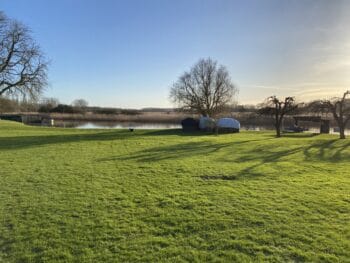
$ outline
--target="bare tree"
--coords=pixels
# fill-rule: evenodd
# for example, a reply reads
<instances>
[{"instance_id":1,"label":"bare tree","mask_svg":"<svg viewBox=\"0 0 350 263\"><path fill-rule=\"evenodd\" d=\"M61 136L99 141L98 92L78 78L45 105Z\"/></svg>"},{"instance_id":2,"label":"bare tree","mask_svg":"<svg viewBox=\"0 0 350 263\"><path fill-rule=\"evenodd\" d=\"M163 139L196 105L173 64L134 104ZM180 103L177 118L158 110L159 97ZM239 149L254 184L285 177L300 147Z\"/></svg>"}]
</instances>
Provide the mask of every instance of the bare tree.
<instances>
[{"instance_id":1,"label":"bare tree","mask_svg":"<svg viewBox=\"0 0 350 263\"><path fill-rule=\"evenodd\" d=\"M343 97L336 97L331 99L327 99L314 101L309 106L310 110L314 112L325 113L331 113L336 121L339 128L340 139L344 139L346 138L345 134L345 130L347 125L350 120L350 90L343 93Z\"/></svg>"},{"instance_id":2,"label":"bare tree","mask_svg":"<svg viewBox=\"0 0 350 263\"><path fill-rule=\"evenodd\" d=\"M286 114L289 114L295 111L298 107L293 97L287 97L283 100L280 99L275 96L271 96L267 98L265 102L260 105L260 109L258 111L259 114L272 116L274 119L274 124L276 131L276 135L277 137L281 137L281 128L283 120Z\"/></svg>"},{"instance_id":3,"label":"bare tree","mask_svg":"<svg viewBox=\"0 0 350 263\"><path fill-rule=\"evenodd\" d=\"M86 108L88 106L88 102L86 100L82 99L77 99L72 102L72 106L80 108Z\"/></svg>"},{"instance_id":4,"label":"bare tree","mask_svg":"<svg viewBox=\"0 0 350 263\"><path fill-rule=\"evenodd\" d=\"M214 115L219 112L228 104L232 102L235 94L238 90L232 83L227 68L221 65L219 67L216 62L209 58L199 60L199 62L193 66L189 72L185 72L172 87L170 93L170 99L179 106L182 110L191 110L206 116Z\"/></svg>"},{"instance_id":5,"label":"bare tree","mask_svg":"<svg viewBox=\"0 0 350 263\"><path fill-rule=\"evenodd\" d=\"M86 100L82 99L77 99L72 102L72 105L76 111L82 113L86 113L87 108L88 106L88 102Z\"/></svg>"},{"instance_id":6,"label":"bare tree","mask_svg":"<svg viewBox=\"0 0 350 263\"><path fill-rule=\"evenodd\" d=\"M29 29L26 26L15 20L9 19L4 13L0 12L0 96L5 95L18 95L24 97L28 96L32 99L37 98L47 84L47 63L40 48L31 37Z\"/></svg>"}]
</instances>

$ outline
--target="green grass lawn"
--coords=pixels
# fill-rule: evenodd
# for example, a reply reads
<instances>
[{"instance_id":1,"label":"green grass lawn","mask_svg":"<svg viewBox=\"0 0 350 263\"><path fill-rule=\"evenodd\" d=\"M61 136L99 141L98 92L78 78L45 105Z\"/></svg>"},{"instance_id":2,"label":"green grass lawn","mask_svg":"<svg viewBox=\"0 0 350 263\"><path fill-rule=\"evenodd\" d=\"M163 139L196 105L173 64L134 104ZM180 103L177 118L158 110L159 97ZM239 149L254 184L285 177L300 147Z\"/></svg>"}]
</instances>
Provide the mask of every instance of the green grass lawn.
<instances>
[{"instance_id":1,"label":"green grass lawn","mask_svg":"<svg viewBox=\"0 0 350 263\"><path fill-rule=\"evenodd\" d=\"M278 139L270 132L244 132L217 136L198 133L188 135L176 130L137 130L132 133L126 130L85 130L30 127L0 120L0 262L162 262L194 262L295 261L350 262L350 139L339 140L333 135L290 134Z\"/></svg>"}]
</instances>

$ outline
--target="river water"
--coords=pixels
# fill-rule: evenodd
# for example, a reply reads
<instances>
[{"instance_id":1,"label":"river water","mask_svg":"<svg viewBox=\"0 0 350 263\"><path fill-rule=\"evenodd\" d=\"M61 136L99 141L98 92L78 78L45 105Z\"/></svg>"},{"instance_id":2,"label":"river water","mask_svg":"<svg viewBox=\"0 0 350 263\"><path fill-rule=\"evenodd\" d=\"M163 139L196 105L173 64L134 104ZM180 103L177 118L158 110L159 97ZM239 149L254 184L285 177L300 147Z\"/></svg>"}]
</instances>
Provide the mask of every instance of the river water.
<instances>
[{"instance_id":1,"label":"river water","mask_svg":"<svg viewBox=\"0 0 350 263\"><path fill-rule=\"evenodd\" d=\"M129 122L124 122L102 121L95 122L89 121L91 122L73 121L60 121L56 120L54 124L55 127L75 128L84 129L127 129L131 128L136 129L180 129L182 128L180 124L158 123ZM272 126L258 126L251 125L247 126L242 126L240 130L249 130L253 131L268 130L272 130L275 128ZM308 132L315 133L319 133L319 128L315 127L309 127ZM338 134L337 130L331 127L330 132L332 134ZM350 135L350 129L346 129L346 135Z\"/></svg>"},{"instance_id":2,"label":"river water","mask_svg":"<svg viewBox=\"0 0 350 263\"><path fill-rule=\"evenodd\" d=\"M177 129L182 128L180 124L158 123L153 123L131 122L115 122L111 121L105 122L91 122L71 121L55 121L54 124L55 128L56 127L75 128L84 129L127 129L131 128L138 129Z\"/></svg>"}]
</instances>

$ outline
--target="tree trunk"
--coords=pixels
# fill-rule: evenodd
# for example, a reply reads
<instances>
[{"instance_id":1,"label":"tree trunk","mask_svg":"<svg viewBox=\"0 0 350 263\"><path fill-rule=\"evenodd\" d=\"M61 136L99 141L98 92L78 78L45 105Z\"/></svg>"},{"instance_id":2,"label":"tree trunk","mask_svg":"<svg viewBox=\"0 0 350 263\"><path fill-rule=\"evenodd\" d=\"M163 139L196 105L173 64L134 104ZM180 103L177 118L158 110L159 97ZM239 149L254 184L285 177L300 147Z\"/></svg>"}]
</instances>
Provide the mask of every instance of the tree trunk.
<instances>
[{"instance_id":1,"label":"tree trunk","mask_svg":"<svg viewBox=\"0 0 350 263\"><path fill-rule=\"evenodd\" d=\"M281 137L281 125L280 124L276 124L276 137Z\"/></svg>"},{"instance_id":2,"label":"tree trunk","mask_svg":"<svg viewBox=\"0 0 350 263\"><path fill-rule=\"evenodd\" d=\"M340 139L345 139L346 138L345 133L345 127L341 125L339 128L340 135Z\"/></svg>"},{"instance_id":3,"label":"tree trunk","mask_svg":"<svg viewBox=\"0 0 350 263\"><path fill-rule=\"evenodd\" d=\"M339 129L340 140L341 139L345 139L345 126L346 126L343 120L343 116L341 115L340 117L336 118Z\"/></svg>"}]
</instances>

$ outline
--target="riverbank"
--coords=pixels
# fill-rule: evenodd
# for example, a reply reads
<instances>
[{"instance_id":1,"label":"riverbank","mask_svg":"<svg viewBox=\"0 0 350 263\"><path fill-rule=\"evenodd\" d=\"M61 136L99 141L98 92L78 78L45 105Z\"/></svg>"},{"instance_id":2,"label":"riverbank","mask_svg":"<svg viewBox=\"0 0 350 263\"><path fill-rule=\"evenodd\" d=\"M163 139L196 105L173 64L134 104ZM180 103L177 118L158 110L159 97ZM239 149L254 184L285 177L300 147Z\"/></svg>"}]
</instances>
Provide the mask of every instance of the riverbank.
<instances>
[{"instance_id":1,"label":"riverbank","mask_svg":"<svg viewBox=\"0 0 350 263\"><path fill-rule=\"evenodd\" d=\"M25 124L34 125L38 125L71 128L128 128L132 127L137 128L156 129L181 128L181 121L188 117L199 118L197 114L193 114L171 111L165 112L140 112L136 114L94 114L89 112L84 114L60 113L39 113L35 112L15 113L9 113L11 121L14 117ZM253 112L232 112L230 113L223 113L215 118L218 119L221 117L233 117L240 121L242 130L251 130L255 131L264 130L274 130L274 123L272 118L265 116L260 116ZM314 133L319 133L320 127L320 123L308 122L300 122L302 128ZM295 124L292 116L286 116L283 122L283 128L291 127ZM330 134L338 133L337 124L329 116L331 127ZM347 136L350 134L350 122L346 131Z\"/></svg>"},{"instance_id":2,"label":"riverbank","mask_svg":"<svg viewBox=\"0 0 350 263\"><path fill-rule=\"evenodd\" d=\"M122 114L93 114L89 113L83 114L69 114L51 113L50 115L53 119L58 120L81 121L103 121L126 122L133 122L156 123L180 123L181 121L186 115L179 113L172 112L170 113L165 113L144 112L137 114L132 115Z\"/></svg>"},{"instance_id":3,"label":"riverbank","mask_svg":"<svg viewBox=\"0 0 350 263\"><path fill-rule=\"evenodd\" d=\"M30 123L31 121L35 122L42 119L51 119L61 121L70 121L93 122L131 122L154 123L158 123L177 124L181 123L181 120L187 117L196 117L196 115L191 114L187 114L175 112L141 112L137 114L99 114L87 113L83 114L65 113L49 113L27 112L23 112L19 113L4 113L3 116L9 115L18 117L23 115L24 123Z\"/></svg>"}]
</instances>

